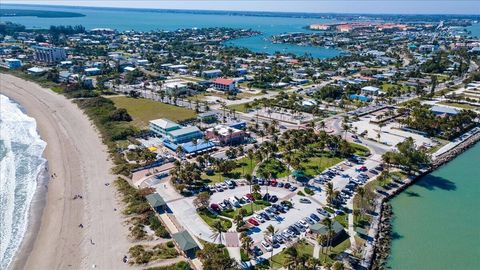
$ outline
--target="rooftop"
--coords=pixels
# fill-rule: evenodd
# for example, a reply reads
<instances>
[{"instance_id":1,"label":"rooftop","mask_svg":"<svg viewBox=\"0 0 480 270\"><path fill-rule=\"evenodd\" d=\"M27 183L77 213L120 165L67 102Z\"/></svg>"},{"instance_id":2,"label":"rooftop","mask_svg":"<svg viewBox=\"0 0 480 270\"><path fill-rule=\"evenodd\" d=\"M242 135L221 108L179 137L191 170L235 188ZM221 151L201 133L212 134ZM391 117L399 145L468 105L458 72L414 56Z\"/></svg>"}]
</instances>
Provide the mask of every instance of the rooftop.
<instances>
[{"instance_id":1,"label":"rooftop","mask_svg":"<svg viewBox=\"0 0 480 270\"><path fill-rule=\"evenodd\" d=\"M178 124L170 120L162 118L163 119L159 119L151 120L150 123L155 125L163 129L167 129L176 127L180 128L181 126Z\"/></svg>"},{"instance_id":2,"label":"rooftop","mask_svg":"<svg viewBox=\"0 0 480 270\"><path fill-rule=\"evenodd\" d=\"M170 130L170 135L175 137L195 132L201 132L199 128L195 126L187 126L189 127L185 127L171 131Z\"/></svg>"},{"instance_id":3,"label":"rooftop","mask_svg":"<svg viewBox=\"0 0 480 270\"><path fill-rule=\"evenodd\" d=\"M186 251L199 248L199 247L192 237L188 232L184 230L178 233L173 234L172 236L173 238L177 243L179 247L182 251Z\"/></svg>"},{"instance_id":4,"label":"rooftop","mask_svg":"<svg viewBox=\"0 0 480 270\"><path fill-rule=\"evenodd\" d=\"M212 82L219 84L226 85L230 85L234 83L234 80L223 78L218 78L216 79Z\"/></svg>"},{"instance_id":5,"label":"rooftop","mask_svg":"<svg viewBox=\"0 0 480 270\"><path fill-rule=\"evenodd\" d=\"M166 204L166 203L162 197L157 193L153 193L146 196L146 198L151 207L156 208L156 207L165 206Z\"/></svg>"},{"instance_id":6,"label":"rooftop","mask_svg":"<svg viewBox=\"0 0 480 270\"><path fill-rule=\"evenodd\" d=\"M326 226L319 222L312 225L310 225L310 230L315 233L320 234L326 234L328 229ZM332 226L333 231L337 234L344 229L342 225L338 222L337 221L333 221Z\"/></svg>"}]
</instances>

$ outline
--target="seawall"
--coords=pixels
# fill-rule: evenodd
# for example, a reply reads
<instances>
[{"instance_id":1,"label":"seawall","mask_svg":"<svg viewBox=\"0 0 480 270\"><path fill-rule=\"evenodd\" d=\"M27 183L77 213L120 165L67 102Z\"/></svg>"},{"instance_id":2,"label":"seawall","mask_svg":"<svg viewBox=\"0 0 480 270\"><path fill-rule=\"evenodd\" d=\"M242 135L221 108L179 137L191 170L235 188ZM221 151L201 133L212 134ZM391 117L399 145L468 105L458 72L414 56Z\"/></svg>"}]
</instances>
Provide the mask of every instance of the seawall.
<instances>
[{"instance_id":1,"label":"seawall","mask_svg":"<svg viewBox=\"0 0 480 270\"><path fill-rule=\"evenodd\" d=\"M364 258L367 269L382 269L382 266L390 254L391 236L391 220L393 213L391 207L388 203L390 200L402 192L422 177L436 170L476 144L480 139L480 129L477 128L471 135L447 151L438 156L434 159L430 168L422 171L417 175L411 176L402 182L398 187L389 191L378 199L379 218L374 221L372 225L375 233L373 244L373 254L367 258Z\"/></svg>"}]
</instances>

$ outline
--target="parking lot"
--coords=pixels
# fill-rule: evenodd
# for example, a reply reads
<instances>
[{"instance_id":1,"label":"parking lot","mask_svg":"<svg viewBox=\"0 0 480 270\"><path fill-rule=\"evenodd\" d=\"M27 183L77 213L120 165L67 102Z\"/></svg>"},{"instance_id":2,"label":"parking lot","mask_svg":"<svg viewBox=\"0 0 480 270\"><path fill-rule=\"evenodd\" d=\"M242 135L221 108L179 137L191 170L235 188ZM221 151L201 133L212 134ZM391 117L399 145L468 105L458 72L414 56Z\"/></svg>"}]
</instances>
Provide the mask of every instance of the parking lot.
<instances>
[{"instance_id":1,"label":"parking lot","mask_svg":"<svg viewBox=\"0 0 480 270\"><path fill-rule=\"evenodd\" d=\"M313 197L321 202L321 203L326 204L327 200L325 191L326 183L331 182L333 185L333 189L337 191L342 191L349 183L356 182L357 185L365 182L380 172L373 169L381 163L373 160L367 159L360 163L347 162L343 162L335 167L329 177L323 178L320 176L315 177L310 180L309 184L319 190L324 192L317 192ZM360 171L359 169L364 166L366 170ZM363 174L363 175L364 180L361 179Z\"/></svg>"},{"instance_id":2,"label":"parking lot","mask_svg":"<svg viewBox=\"0 0 480 270\"><path fill-rule=\"evenodd\" d=\"M365 138L367 138L380 141L380 142L389 146L394 146L401 142L403 142L406 138L411 137L415 140L418 145L432 146L437 144L430 139L420 134L415 133L402 130L400 125L396 122L387 123L384 127L381 128L376 124L370 122L372 116L365 116L360 118L360 120L352 123L352 126L357 134L365 134ZM380 137L377 136L380 132Z\"/></svg>"}]
</instances>

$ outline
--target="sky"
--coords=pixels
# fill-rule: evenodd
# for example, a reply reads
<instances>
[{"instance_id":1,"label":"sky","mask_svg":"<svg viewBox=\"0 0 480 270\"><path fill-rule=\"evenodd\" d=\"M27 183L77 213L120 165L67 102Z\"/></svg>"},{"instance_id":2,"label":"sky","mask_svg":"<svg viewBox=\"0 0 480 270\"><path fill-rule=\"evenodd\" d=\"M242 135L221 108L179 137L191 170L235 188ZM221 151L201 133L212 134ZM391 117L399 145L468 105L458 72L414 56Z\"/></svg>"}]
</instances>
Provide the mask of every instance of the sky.
<instances>
[{"instance_id":1,"label":"sky","mask_svg":"<svg viewBox=\"0 0 480 270\"><path fill-rule=\"evenodd\" d=\"M396 1L398 0L374 0L370 1L352 0L346 1L340 0L336 1L320 0L272 0L268 1L238 0L227 1L221 0L206 1L200 0L179 1L161 0L69 0L2 0L2 3L35 4L52 5L60 5L114 7L145 8L176 9L228 10L255 11L313 12L322 13L328 12L337 13L382 13L405 14L471 14L480 15L480 0L462 0L458 1L438 0L428 0L424 1L410 0Z\"/></svg>"}]
</instances>

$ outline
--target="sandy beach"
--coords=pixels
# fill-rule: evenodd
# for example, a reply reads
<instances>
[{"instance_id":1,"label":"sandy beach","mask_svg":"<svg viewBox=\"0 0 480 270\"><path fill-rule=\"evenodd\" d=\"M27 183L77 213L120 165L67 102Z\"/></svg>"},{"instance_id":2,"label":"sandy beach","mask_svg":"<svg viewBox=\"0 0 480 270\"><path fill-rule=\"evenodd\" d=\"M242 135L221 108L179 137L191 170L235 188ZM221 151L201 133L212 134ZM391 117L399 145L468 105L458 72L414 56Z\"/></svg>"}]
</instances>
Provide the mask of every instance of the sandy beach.
<instances>
[{"instance_id":1,"label":"sandy beach","mask_svg":"<svg viewBox=\"0 0 480 270\"><path fill-rule=\"evenodd\" d=\"M110 171L112 164L109 160L106 149L93 125L78 107L64 97L38 85L10 75L0 74L0 92L19 103L26 111L28 115L36 119L40 135L47 145L44 155L48 162L48 175L57 175L49 180L45 200L39 193L32 205L28 231L24 240L11 265L11 269L93 269L126 269L130 268L121 261L131 245L127 239L128 229L123 224L119 202L113 185L105 185L115 180ZM75 195L81 195L82 199L73 199ZM84 227L80 228L81 223Z\"/></svg>"}]
</instances>

